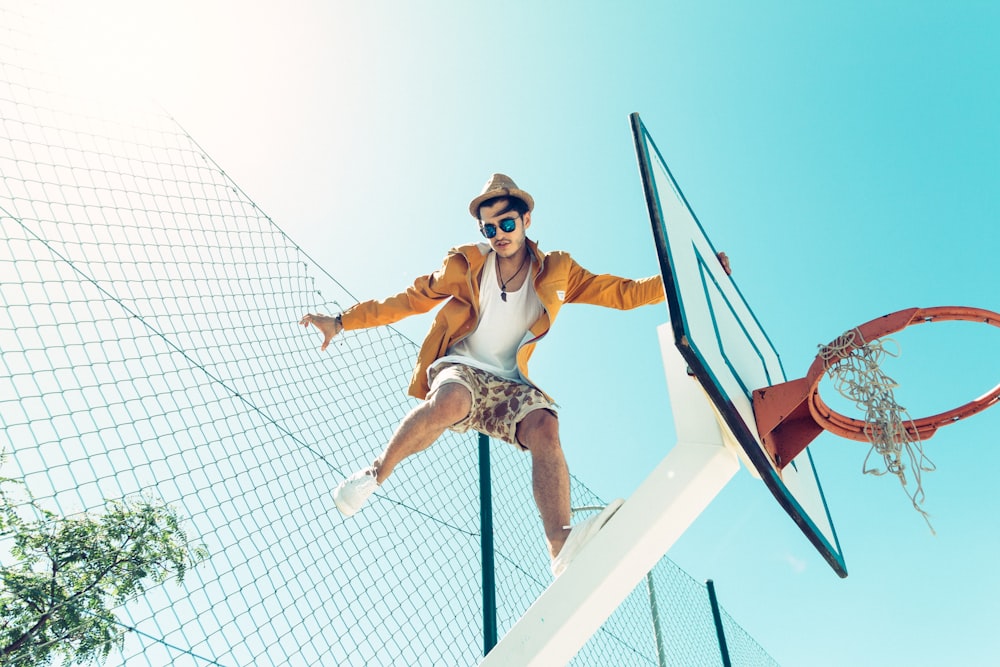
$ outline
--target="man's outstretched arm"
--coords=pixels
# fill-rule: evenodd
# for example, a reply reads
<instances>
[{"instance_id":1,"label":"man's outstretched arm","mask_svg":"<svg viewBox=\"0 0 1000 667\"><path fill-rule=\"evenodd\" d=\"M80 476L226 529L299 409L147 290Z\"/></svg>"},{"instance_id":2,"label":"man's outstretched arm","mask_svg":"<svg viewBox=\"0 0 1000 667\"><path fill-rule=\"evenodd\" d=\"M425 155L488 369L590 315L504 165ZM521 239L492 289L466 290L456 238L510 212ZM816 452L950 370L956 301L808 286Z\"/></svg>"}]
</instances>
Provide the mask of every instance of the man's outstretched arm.
<instances>
[{"instance_id":1,"label":"man's outstretched arm","mask_svg":"<svg viewBox=\"0 0 1000 667\"><path fill-rule=\"evenodd\" d=\"M383 300L369 300L352 306L339 315L333 316L316 313L307 314L299 321L303 327L316 326L325 337L320 350L325 350L332 339L346 328L352 330L392 324L408 316L427 312L459 291L466 282L467 259L453 250L446 257L441 267L433 273L417 278L411 287L398 294Z\"/></svg>"},{"instance_id":2,"label":"man's outstretched arm","mask_svg":"<svg viewBox=\"0 0 1000 667\"><path fill-rule=\"evenodd\" d=\"M659 275L634 280L606 274L596 275L581 267L574 261L569 272L566 299L566 303L583 303L625 310L662 302L665 298L662 279Z\"/></svg>"}]
</instances>

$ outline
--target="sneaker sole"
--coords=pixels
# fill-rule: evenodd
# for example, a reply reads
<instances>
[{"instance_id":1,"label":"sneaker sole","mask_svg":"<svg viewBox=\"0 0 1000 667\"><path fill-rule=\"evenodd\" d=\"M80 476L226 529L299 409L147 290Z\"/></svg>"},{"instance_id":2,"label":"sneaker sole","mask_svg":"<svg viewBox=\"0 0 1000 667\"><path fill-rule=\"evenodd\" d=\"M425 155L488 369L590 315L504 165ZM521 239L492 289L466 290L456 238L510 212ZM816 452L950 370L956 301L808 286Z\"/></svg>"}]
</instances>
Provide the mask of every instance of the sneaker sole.
<instances>
[{"instance_id":1,"label":"sneaker sole","mask_svg":"<svg viewBox=\"0 0 1000 667\"><path fill-rule=\"evenodd\" d=\"M354 505L344 502L340 495L341 487L336 488L332 494L336 508L340 511L343 516L348 517L352 516L357 513L375 491L377 486L368 492L360 502Z\"/></svg>"},{"instance_id":2,"label":"sneaker sole","mask_svg":"<svg viewBox=\"0 0 1000 667\"><path fill-rule=\"evenodd\" d=\"M553 565L553 573L556 578L563 573L593 538L607 523L620 508L624 503L624 499L616 499L610 503L597 515L593 519L586 532L579 537L577 541L582 544L577 548L576 553L572 555L568 562L564 564L558 563L559 556L556 560L558 562Z\"/></svg>"},{"instance_id":3,"label":"sneaker sole","mask_svg":"<svg viewBox=\"0 0 1000 667\"><path fill-rule=\"evenodd\" d=\"M352 516L361 508L351 508L351 507L341 503L334 494L334 501L335 505L338 510L343 516L348 517Z\"/></svg>"}]
</instances>

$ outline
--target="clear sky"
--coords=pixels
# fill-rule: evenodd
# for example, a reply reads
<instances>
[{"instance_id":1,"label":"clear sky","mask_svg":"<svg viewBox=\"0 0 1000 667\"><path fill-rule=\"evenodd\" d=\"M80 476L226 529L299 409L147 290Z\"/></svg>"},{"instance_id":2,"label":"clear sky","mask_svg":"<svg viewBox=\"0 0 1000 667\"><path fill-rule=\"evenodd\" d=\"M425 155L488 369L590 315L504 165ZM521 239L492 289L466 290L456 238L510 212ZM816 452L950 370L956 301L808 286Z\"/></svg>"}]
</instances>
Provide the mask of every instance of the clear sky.
<instances>
[{"instance_id":1,"label":"clear sky","mask_svg":"<svg viewBox=\"0 0 1000 667\"><path fill-rule=\"evenodd\" d=\"M447 248L478 238L466 205L494 170L509 174L537 200L530 236L548 250L563 249L593 271L638 277L658 271L628 126L628 113L638 110L708 234L731 258L737 282L778 349L789 377L803 376L820 344L871 318L912 306L969 305L1000 311L995 274L1000 219L1000 5L992 0L795 2L647 1L388 2L298 1L278 3L194 0L153 3L96 0L90 3L61 3L39 48L86 76L110 78L132 94L149 94L187 130L273 220L359 299L388 296L438 266ZM668 555L697 579L713 579L725 609L783 665L986 664L1000 651L994 625L1000 615L996 479L1000 466L1000 409L946 428L924 445L938 469L923 479L935 537L893 479L861 475L867 445L823 436L811 447L851 575L836 577L759 482L742 470ZM603 497L628 496L672 446L674 435L654 328L668 316L661 306L623 313L583 306L566 309L534 357L531 376L561 403L562 432L572 473ZM934 324L896 335L903 354L888 371L903 384L896 395L914 416L941 411L980 395L1000 382L999 332L984 326ZM398 327L419 341L431 319L424 315Z\"/></svg>"}]
</instances>

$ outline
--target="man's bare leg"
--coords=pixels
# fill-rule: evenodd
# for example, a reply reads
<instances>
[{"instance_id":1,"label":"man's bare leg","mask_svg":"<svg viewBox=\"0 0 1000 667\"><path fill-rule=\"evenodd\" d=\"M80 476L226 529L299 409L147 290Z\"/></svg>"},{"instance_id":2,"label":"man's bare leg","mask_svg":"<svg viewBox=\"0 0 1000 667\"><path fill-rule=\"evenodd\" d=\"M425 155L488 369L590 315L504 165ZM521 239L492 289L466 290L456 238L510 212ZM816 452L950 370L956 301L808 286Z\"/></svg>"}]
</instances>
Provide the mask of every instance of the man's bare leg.
<instances>
[{"instance_id":1,"label":"man's bare leg","mask_svg":"<svg viewBox=\"0 0 1000 667\"><path fill-rule=\"evenodd\" d=\"M518 424L517 433L518 440L528 449L532 457L532 479L534 498L540 514L548 545L550 556L554 558L560 551L570 531L567 527L570 522L570 481L568 468L558 435L558 419L546 409L532 411Z\"/></svg>"},{"instance_id":2,"label":"man's bare leg","mask_svg":"<svg viewBox=\"0 0 1000 667\"><path fill-rule=\"evenodd\" d=\"M398 426L384 451L373 463L377 475L376 480L380 485L401 461L411 455L426 449L438 439L448 427L464 419L471 411L471 394L467 388L457 383L448 383L439 387L430 398L412 410Z\"/></svg>"}]
</instances>

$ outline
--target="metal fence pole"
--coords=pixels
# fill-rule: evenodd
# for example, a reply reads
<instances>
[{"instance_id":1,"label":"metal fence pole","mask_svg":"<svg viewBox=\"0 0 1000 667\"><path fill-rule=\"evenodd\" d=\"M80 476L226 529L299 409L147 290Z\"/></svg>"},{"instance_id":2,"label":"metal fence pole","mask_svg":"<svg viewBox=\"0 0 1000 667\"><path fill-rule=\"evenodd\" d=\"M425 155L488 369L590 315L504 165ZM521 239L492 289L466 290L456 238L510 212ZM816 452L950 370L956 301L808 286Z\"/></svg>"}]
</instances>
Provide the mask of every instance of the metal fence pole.
<instances>
[{"instance_id":1,"label":"metal fence pole","mask_svg":"<svg viewBox=\"0 0 1000 667\"><path fill-rule=\"evenodd\" d=\"M490 440L487 435L479 433L479 456L481 519L480 523L482 570L482 595L484 656L497 644L496 601L492 498L490 468Z\"/></svg>"},{"instance_id":2,"label":"metal fence pole","mask_svg":"<svg viewBox=\"0 0 1000 667\"><path fill-rule=\"evenodd\" d=\"M724 631L720 609L715 591L714 583L710 578L706 583L718 640L719 644L723 667L732 667Z\"/></svg>"},{"instance_id":3,"label":"metal fence pole","mask_svg":"<svg viewBox=\"0 0 1000 667\"><path fill-rule=\"evenodd\" d=\"M655 591L652 572L648 572L646 576L652 619L654 637L657 651L658 667L667 667L666 654L660 627L658 606Z\"/></svg>"}]
</instances>

